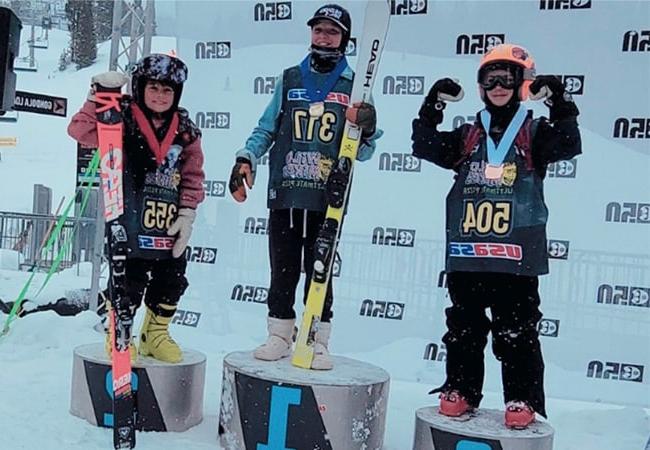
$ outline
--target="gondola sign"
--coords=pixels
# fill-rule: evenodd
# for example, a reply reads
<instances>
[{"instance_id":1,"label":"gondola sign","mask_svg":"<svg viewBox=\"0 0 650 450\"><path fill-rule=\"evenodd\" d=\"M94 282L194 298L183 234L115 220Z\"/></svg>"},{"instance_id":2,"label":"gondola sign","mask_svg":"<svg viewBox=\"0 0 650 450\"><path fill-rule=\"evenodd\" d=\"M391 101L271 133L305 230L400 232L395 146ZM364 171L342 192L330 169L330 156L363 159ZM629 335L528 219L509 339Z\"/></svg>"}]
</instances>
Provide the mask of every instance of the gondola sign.
<instances>
[{"instance_id":1,"label":"gondola sign","mask_svg":"<svg viewBox=\"0 0 650 450\"><path fill-rule=\"evenodd\" d=\"M63 98L21 91L16 91L16 93L13 110L49 115L52 115L62 117L66 117L67 113L67 99Z\"/></svg>"}]
</instances>

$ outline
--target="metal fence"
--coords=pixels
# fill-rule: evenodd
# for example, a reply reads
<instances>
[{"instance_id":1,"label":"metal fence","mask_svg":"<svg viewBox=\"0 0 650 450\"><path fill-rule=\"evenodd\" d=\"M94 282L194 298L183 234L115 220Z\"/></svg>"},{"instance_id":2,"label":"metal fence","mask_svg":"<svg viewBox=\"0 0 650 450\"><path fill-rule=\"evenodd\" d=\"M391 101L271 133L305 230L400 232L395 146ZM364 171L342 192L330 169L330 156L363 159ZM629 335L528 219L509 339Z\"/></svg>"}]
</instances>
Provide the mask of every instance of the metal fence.
<instances>
[{"instance_id":1,"label":"metal fence","mask_svg":"<svg viewBox=\"0 0 650 450\"><path fill-rule=\"evenodd\" d=\"M68 268L77 263L85 261L92 261L95 235L95 220L91 218L83 218L69 217L64 223L52 246L46 252L44 247L48 237L48 231L54 227L59 217L51 215L6 212L0 211L0 249L7 249L19 252L22 256L20 266L21 270L30 270L34 267L38 270L48 270L52 265L58 253L63 249L63 255L60 265L61 269Z\"/></svg>"}]
</instances>

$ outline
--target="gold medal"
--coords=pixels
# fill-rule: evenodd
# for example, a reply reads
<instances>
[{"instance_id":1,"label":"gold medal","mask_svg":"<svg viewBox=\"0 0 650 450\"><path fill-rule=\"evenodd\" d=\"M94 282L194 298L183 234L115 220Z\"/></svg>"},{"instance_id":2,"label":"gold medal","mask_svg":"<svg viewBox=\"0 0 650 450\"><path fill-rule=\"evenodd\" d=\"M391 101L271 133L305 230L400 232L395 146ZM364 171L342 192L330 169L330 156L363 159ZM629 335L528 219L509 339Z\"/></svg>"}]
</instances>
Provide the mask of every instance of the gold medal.
<instances>
[{"instance_id":1,"label":"gold medal","mask_svg":"<svg viewBox=\"0 0 650 450\"><path fill-rule=\"evenodd\" d=\"M502 178L504 169L503 164L497 165L492 165L488 163L485 167L485 175L486 179L491 180L499 180Z\"/></svg>"},{"instance_id":2,"label":"gold medal","mask_svg":"<svg viewBox=\"0 0 650 450\"><path fill-rule=\"evenodd\" d=\"M324 102L313 102L315 103L310 103L309 108L309 115L316 118L320 117L324 114L325 110L325 107Z\"/></svg>"}]
</instances>

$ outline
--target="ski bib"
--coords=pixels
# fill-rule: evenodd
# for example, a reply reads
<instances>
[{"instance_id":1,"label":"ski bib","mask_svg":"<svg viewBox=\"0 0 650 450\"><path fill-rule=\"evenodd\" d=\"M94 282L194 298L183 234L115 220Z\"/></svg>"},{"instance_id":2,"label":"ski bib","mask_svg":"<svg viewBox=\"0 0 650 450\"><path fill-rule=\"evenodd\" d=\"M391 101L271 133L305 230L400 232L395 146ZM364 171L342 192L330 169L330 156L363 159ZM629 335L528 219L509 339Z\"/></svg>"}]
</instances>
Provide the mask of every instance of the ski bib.
<instances>
[{"instance_id":1,"label":"ski bib","mask_svg":"<svg viewBox=\"0 0 650 450\"><path fill-rule=\"evenodd\" d=\"M124 183L125 189L125 210L129 212L124 219L128 234L130 252L129 257L148 259L167 259L172 258L171 250L175 242L175 237L166 234L177 216L180 197L180 170L182 146L172 140L177 136L178 119L172 120L165 137L160 142L148 127L148 122L136 121L138 125L126 139Z\"/></svg>"},{"instance_id":2,"label":"ski bib","mask_svg":"<svg viewBox=\"0 0 650 450\"><path fill-rule=\"evenodd\" d=\"M479 131L480 137L469 151L468 157L458 168L458 175L446 201L447 228L446 271L498 272L529 276L535 276L548 273L548 263L545 231L548 213L543 196L543 180L535 170L530 159L531 127L532 120L528 117L519 130L516 137L498 165L499 170L492 170L489 162L485 131L477 122L466 136L476 136Z\"/></svg>"},{"instance_id":3,"label":"ski bib","mask_svg":"<svg viewBox=\"0 0 650 450\"><path fill-rule=\"evenodd\" d=\"M349 103L352 81L339 77L321 104L323 111L314 112L314 105L304 85L300 68L296 66L285 70L283 77L283 96L279 127L276 140L270 151L270 168L268 205L269 209L298 208L319 211L326 210L325 193L325 186L333 164L337 157L339 146L345 123L345 111ZM323 82L324 74L311 74L316 78L312 81L318 86Z\"/></svg>"}]
</instances>

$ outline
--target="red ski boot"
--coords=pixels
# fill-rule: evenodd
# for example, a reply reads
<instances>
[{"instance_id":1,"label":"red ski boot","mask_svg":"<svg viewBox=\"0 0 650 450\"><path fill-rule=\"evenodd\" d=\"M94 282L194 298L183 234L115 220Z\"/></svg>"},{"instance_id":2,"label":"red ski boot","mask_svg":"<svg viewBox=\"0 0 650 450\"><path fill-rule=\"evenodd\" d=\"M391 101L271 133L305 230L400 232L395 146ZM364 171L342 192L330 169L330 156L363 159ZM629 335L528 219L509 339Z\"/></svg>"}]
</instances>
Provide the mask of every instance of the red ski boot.
<instances>
[{"instance_id":1,"label":"red ski boot","mask_svg":"<svg viewBox=\"0 0 650 450\"><path fill-rule=\"evenodd\" d=\"M505 424L507 428L522 429L527 428L535 419L535 412L527 403L520 401L511 401L506 404L505 419Z\"/></svg>"},{"instance_id":2,"label":"red ski boot","mask_svg":"<svg viewBox=\"0 0 650 450\"><path fill-rule=\"evenodd\" d=\"M470 412L473 408L468 403L464 397L456 390L444 392L440 393L440 401L439 410L440 414L451 417L459 417L466 413Z\"/></svg>"}]
</instances>

